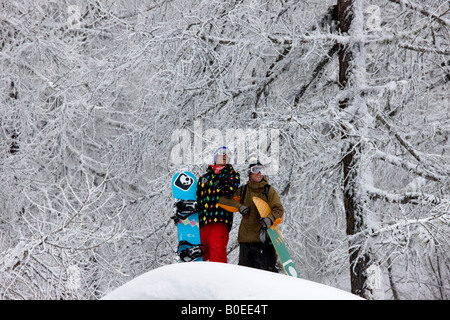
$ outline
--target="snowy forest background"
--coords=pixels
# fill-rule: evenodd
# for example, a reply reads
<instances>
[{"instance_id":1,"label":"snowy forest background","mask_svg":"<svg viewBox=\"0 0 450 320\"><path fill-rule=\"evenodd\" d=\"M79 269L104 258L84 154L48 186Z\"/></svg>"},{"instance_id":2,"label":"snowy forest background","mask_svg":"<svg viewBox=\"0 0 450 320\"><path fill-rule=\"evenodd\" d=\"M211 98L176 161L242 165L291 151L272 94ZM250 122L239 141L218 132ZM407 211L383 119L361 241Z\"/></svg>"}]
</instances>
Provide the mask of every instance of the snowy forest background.
<instances>
[{"instance_id":1,"label":"snowy forest background","mask_svg":"<svg viewBox=\"0 0 450 320\"><path fill-rule=\"evenodd\" d=\"M188 160L187 148L179 148L183 136L190 135L184 143L194 141L195 121L204 130L279 130L278 170L268 178L279 192L286 211L281 230L301 277L350 291L371 299L450 299L449 213L450 209L450 115L449 92L450 70L450 6L447 0L249 0L229 1L201 0L109 0L105 1L63 0L0 0L0 53L1 75L0 130L0 299L97 299L144 272L175 262L176 229L170 218L172 214L171 178L178 169L187 169L199 176L207 166L192 160L174 164L174 152ZM229 244L229 262L237 264L237 228L240 217L236 214ZM222 145L202 136L202 150ZM234 161L245 183L247 164ZM271 139L259 151L270 154Z\"/></svg>"}]
</instances>

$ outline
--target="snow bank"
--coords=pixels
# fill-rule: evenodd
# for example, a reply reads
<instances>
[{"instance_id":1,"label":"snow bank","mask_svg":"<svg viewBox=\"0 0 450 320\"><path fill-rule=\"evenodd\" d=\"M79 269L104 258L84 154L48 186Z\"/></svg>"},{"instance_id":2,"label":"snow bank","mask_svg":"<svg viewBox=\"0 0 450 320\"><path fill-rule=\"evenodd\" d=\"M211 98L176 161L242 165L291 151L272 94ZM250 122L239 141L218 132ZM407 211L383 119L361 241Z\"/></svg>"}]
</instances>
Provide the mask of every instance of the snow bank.
<instances>
[{"instance_id":1,"label":"snow bank","mask_svg":"<svg viewBox=\"0 0 450 320\"><path fill-rule=\"evenodd\" d=\"M170 299L181 300L312 300L346 300L361 299L360 297L344 291L324 285L301 279L293 278L285 275L229 264L209 262L191 262L174 264L155 269L136 278L116 289L104 297L105 300L122 300L155 299L166 300Z\"/></svg>"}]
</instances>

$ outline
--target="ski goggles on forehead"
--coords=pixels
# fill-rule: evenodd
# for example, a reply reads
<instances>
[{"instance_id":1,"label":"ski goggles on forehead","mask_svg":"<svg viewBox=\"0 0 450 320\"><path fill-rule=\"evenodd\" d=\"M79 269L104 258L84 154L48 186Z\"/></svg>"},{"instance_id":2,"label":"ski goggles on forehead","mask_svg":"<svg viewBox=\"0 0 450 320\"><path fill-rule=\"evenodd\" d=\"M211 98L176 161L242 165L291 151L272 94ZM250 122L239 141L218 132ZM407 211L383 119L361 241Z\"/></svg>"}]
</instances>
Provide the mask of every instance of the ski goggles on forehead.
<instances>
[{"instance_id":1,"label":"ski goggles on forehead","mask_svg":"<svg viewBox=\"0 0 450 320\"><path fill-rule=\"evenodd\" d=\"M221 148L217 150L216 154L219 155L226 155L230 157L231 155L231 151L227 148Z\"/></svg>"},{"instance_id":2,"label":"ski goggles on forehead","mask_svg":"<svg viewBox=\"0 0 450 320\"><path fill-rule=\"evenodd\" d=\"M265 174L265 167L263 166L254 166L250 168L250 172L255 174L258 173Z\"/></svg>"}]
</instances>

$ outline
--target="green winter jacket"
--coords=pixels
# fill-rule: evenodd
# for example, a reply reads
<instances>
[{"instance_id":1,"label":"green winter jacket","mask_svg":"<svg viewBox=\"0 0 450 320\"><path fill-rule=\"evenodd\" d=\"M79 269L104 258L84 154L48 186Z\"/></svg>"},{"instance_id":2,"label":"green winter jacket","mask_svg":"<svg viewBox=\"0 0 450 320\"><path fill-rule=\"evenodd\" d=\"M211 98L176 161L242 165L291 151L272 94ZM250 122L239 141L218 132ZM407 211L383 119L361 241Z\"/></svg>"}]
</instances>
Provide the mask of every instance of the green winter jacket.
<instances>
[{"instance_id":1,"label":"green winter jacket","mask_svg":"<svg viewBox=\"0 0 450 320\"><path fill-rule=\"evenodd\" d=\"M267 217L273 221L281 222L284 214L284 209L278 194L273 186L271 186L268 193L268 197L263 194L264 186L268 184L267 178L265 177L258 183L248 181L246 193L242 204L240 202L240 196L242 187L238 188L233 195L232 199L229 197L220 197L219 204L224 208L226 208L231 211L238 211L239 207L243 204L250 209L250 213L246 215L242 215L242 220L239 228L238 239L238 243L254 243L261 242L260 237L261 226L259 221L260 215L252 199L255 196L260 198L267 202L271 208L271 212Z\"/></svg>"}]
</instances>

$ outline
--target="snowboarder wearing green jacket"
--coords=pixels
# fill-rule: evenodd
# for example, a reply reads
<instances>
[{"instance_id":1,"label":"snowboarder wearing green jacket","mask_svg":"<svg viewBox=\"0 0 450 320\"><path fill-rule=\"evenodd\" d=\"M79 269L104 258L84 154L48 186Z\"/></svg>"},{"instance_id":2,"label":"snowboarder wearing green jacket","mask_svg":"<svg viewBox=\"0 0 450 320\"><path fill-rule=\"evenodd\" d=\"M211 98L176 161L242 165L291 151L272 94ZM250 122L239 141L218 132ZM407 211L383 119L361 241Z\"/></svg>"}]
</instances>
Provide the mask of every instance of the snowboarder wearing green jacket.
<instances>
[{"instance_id":1,"label":"snowboarder wearing green jacket","mask_svg":"<svg viewBox=\"0 0 450 320\"><path fill-rule=\"evenodd\" d=\"M275 250L266 231L274 222L280 223L283 217L284 211L280 198L274 187L269 185L267 177L265 175L265 168L257 159L251 159L248 171L249 177L247 184L238 188L231 197L227 196L221 197L219 201L220 206L230 211L238 211L242 214L242 218L238 234L238 241L240 246L239 259L239 265L277 272L275 265L277 260L277 255ZM252 199L255 196L260 198L267 202L271 209L271 213L266 217L262 219Z\"/></svg>"}]
</instances>

